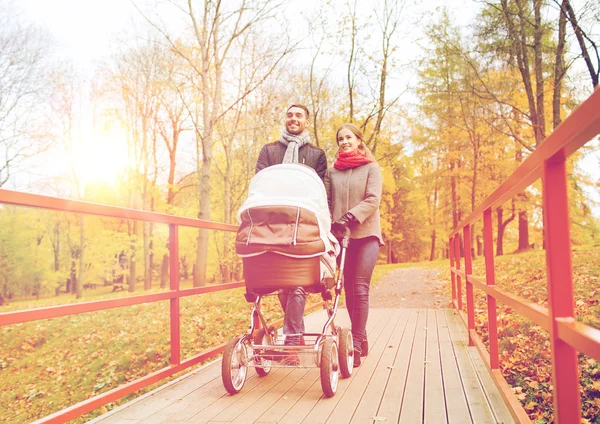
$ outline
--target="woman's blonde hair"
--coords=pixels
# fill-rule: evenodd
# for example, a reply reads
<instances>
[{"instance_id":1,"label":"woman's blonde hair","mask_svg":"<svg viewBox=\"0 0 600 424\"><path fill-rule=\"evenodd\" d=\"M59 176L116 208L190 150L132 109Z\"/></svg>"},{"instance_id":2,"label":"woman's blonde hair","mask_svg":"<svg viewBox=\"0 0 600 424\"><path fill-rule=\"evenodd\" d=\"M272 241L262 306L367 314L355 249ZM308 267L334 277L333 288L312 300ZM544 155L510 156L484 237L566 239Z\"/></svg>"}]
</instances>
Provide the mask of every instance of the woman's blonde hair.
<instances>
[{"instance_id":1,"label":"woman's blonde hair","mask_svg":"<svg viewBox=\"0 0 600 424\"><path fill-rule=\"evenodd\" d=\"M350 130L356 137L360 141L358 146L358 150L359 150L373 162L377 162L376 161L372 153L365 143L363 134L359 127L352 123L344 123L337 129L335 139L339 147L338 135L341 130L346 129Z\"/></svg>"}]
</instances>

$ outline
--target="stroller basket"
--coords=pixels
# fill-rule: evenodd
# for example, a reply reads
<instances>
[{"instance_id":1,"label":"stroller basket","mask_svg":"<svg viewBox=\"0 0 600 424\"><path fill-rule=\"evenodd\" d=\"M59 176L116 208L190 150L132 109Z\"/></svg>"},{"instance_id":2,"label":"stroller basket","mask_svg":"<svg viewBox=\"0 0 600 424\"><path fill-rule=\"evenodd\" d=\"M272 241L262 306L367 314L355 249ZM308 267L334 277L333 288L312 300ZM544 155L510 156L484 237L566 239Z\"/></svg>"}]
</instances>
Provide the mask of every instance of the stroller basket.
<instances>
[{"instance_id":1,"label":"stroller basket","mask_svg":"<svg viewBox=\"0 0 600 424\"><path fill-rule=\"evenodd\" d=\"M318 293L331 288L336 284L333 278L325 278L321 280L321 262L320 257L304 258L295 258L271 252L267 252L260 255L243 258L245 284L247 293L263 295L281 288L303 287L307 292Z\"/></svg>"}]
</instances>

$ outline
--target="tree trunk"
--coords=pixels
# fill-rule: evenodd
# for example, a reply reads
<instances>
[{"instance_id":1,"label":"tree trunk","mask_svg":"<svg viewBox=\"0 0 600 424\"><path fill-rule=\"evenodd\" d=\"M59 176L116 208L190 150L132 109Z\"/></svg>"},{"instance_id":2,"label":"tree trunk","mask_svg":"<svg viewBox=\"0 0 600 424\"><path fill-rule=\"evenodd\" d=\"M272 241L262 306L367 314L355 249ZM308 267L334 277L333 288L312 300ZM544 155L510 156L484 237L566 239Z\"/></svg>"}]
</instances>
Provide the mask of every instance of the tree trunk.
<instances>
[{"instance_id":1,"label":"tree trunk","mask_svg":"<svg viewBox=\"0 0 600 424\"><path fill-rule=\"evenodd\" d=\"M129 263L128 289L129 292L134 292L136 283L136 263L135 261L136 247L134 243L131 243L130 250L131 248L131 253ZM133 234L137 236L137 223L138 222L134 221L133 226Z\"/></svg>"},{"instance_id":2,"label":"tree trunk","mask_svg":"<svg viewBox=\"0 0 600 424\"><path fill-rule=\"evenodd\" d=\"M435 228L434 228L431 233L431 244L429 261L434 261L435 259L436 239L436 232Z\"/></svg>"},{"instance_id":3,"label":"tree trunk","mask_svg":"<svg viewBox=\"0 0 600 424\"><path fill-rule=\"evenodd\" d=\"M83 284L84 268L84 253L85 245L84 247L85 235L85 219L84 215L80 215L80 242L79 265L79 278L76 279L76 298L78 299L82 297Z\"/></svg>"},{"instance_id":4,"label":"tree trunk","mask_svg":"<svg viewBox=\"0 0 600 424\"><path fill-rule=\"evenodd\" d=\"M566 30L567 13L566 6L569 0L563 0L561 6L561 10L559 18L559 25L557 46L555 63L554 76L553 105L553 128L556 129L561 122L561 105L562 81L565 74L564 57Z\"/></svg>"},{"instance_id":5,"label":"tree trunk","mask_svg":"<svg viewBox=\"0 0 600 424\"><path fill-rule=\"evenodd\" d=\"M590 57L590 53L589 53L584 40L585 35L577 21L577 17L569 1L563 1L563 4L567 10L569 21L570 22L575 34L582 53L583 58L586 64L594 89L596 89L599 83L599 77L600 69L595 70ZM592 46L592 47L598 58L598 50L596 46Z\"/></svg>"},{"instance_id":6,"label":"tree trunk","mask_svg":"<svg viewBox=\"0 0 600 424\"><path fill-rule=\"evenodd\" d=\"M231 282L231 273L232 261L230 247L231 234L228 232L224 232L223 237L223 245L221 263L222 282L227 283ZM227 157L227 161L224 179L224 197L223 201L224 213L224 222L229 224L231 221L231 204L232 192L230 180L231 176L231 168L229 156Z\"/></svg>"},{"instance_id":7,"label":"tree trunk","mask_svg":"<svg viewBox=\"0 0 600 424\"><path fill-rule=\"evenodd\" d=\"M163 258L161 268L161 273L160 286L161 288L165 288L167 287L167 283L169 279L169 255L164 255Z\"/></svg>"},{"instance_id":8,"label":"tree trunk","mask_svg":"<svg viewBox=\"0 0 600 424\"><path fill-rule=\"evenodd\" d=\"M151 278L150 274L151 272L150 263L150 252L149 223L144 221L143 226L143 243L144 265L144 289L145 291L150 289L151 282Z\"/></svg>"},{"instance_id":9,"label":"tree trunk","mask_svg":"<svg viewBox=\"0 0 600 424\"><path fill-rule=\"evenodd\" d=\"M128 291L130 292L134 292L135 290L136 278L136 263L134 257L135 254L132 254L130 260L129 274L128 285Z\"/></svg>"},{"instance_id":10,"label":"tree trunk","mask_svg":"<svg viewBox=\"0 0 600 424\"><path fill-rule=\"evenodd\" d=\"M458 225L458 205L456 181L456 177L454 174L455 163L451 161L450 166L450 175L451 193L452 215L452 228L456 228Z\"/></svg>"},{"instance_id":11,"label":"tree trunk","mask_svg":"<svg viewBox=\"0 0 600 424\"><path fill-rule=\"evenodd\" d=\"M518 213L519 220L518 218L519 226L519 236L518 251L523 251L529 249L529 241L528 220L527 211L522 211Z\"/></svg>"},{"instance_id":12,"label":"tree trunk","mask_svg":"<svg viewBox=\"0 0 600 424\"><path fill-rule=\"evenodd\" d=\"M347 68L348 99L349 101L349 122L352 123L354 122L354 75L353 68L355 65L355 54L356 42L357 28L356 23L357 19L356 14L356 0L355 0L351 12L351 43ZM349 3L346 4L350 7Z\"/></svg>"},{"instance_id":13,"label":"tree trunk","mask_svg":"<svg viewBox=\"0 0 600 424\"><path fill-rule=\"evenodd\" d=\"M204 229L198 229L196 259L194 270L193 287L201 287L206 285L207 260L209 235L208 230ZM210 161L203 157L203 161L201 170L200 199L199 211L198 218L204 220L210 220Z\"/></svg>"},{"instance_id":14,"label":"tree trunk","mask_svg":"<svg viewBox=\"0 0 600 424\"><path fill-rule=\"evenodd\" d=\"M503 216L503 209L499 207L496 211L497 217L497 238L496 255L498 256L502 256L503 254L503 239L505 227L502 222Z\"/></svg>"},{"instance_id":15,"label":"tree trunk","mask_svg":"<svg viewBox=\"0 0 600 424\"><path fill-rule=\"evenodd\" d=\"M60 269L60 221L56 221L54 229L54 237L52 245L53 246L54 262L54 271L59 271Z\"/></svg>"},{"instance_id":16,"label":"tree trunk","mask_svg":"<svg viewBox=\"0 0 600 424\"><path fill-rule=\"evenodd\" d=\"M501 207L496 210L497 216L497 224L498 232L497 239L496 256L503 256L503 236L507 225L514 220L516 216L515 211L514 202L511 216L505 221L503 221L503 208Z\"/></svg>"}]
</instances>

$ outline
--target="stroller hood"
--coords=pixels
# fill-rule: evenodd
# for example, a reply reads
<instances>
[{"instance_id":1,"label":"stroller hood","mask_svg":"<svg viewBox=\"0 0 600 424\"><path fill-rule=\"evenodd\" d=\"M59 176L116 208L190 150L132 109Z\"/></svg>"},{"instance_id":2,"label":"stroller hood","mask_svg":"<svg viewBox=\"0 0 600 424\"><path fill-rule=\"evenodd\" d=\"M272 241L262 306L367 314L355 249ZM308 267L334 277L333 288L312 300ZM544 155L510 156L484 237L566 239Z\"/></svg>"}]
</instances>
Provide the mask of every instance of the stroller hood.
<instances>
[{"instance_id":1,"label":"stroller hood","mask_svg":"<svg viewBox=\"0 0 600 424\"><path fill-rule=\"evenodd\" d=\"M248 197L238 211L237 216L240 227L236 241L237 254L243 257L255 255L270 251L290 256L301 257L309 257L337 250L337 241L330 234L331 221L324 184L313 169L301 164L280 164L265 168L254 176L250 184Z\"/></svg>"},{"instance_id":2,"label":"stroller hood","mask_svg":"<svg viewBox=\"0 0 600 424\"><path fill-rule=\"evenodd\" d=\"M252 178L249 188L248 197L237 213L238 223L241 223L241 214L248 209L263 206L297 206L309 210L315 214L319 222L319 226L328 232L331 225L330 215L325 188L323 182L312 168L301 164L281 164L268 167L260 171Z\"/></svg>"}]
</instances>

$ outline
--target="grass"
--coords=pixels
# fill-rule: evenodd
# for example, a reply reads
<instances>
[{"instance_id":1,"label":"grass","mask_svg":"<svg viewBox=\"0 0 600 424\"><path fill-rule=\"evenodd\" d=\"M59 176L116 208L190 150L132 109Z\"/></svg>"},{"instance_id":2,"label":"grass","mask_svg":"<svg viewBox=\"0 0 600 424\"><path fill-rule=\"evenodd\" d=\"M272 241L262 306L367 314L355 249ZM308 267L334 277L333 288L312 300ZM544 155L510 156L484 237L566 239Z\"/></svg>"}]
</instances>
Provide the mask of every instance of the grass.
<instances>
[{"instance_id":1,"label":"grass","mask_svg":"<svg viewBox=\"0 0 600 424\"><path fill-rule=\"evenodd\" d=\"M40 418L162 368L168 366L170 352L169 301L156 302L26 323L4 326L0 330L0 415L2 422L13 423L28 422ZM181 341L182 359L187 358L245 332L249 323L250 305L245 301L242 288L220 292L183 298L181 302ZM0 312L4 312L98 300L118 298L161 291L158 286L150 290L131 293L124 291L112 292L112 285L85 291L82 300L66 293L59 296L13 302L0 308ZM157 383L75 420L82 422L107 411L166 382ZM265 297L262 309L269 321L281 318L281 310L275 296ZM373 278L374 284L392 270L406 265L377 265ZM318 302L319 296L311 295L307 304ZM191 287L191 281L182 281L181 288Z\"/></svg>"}]
</instances>

